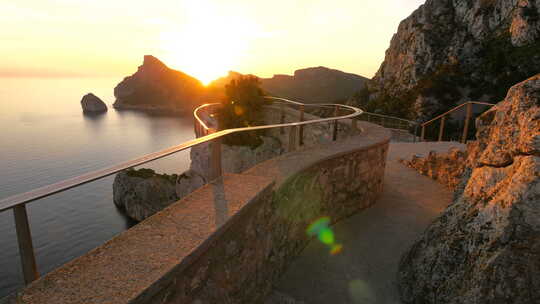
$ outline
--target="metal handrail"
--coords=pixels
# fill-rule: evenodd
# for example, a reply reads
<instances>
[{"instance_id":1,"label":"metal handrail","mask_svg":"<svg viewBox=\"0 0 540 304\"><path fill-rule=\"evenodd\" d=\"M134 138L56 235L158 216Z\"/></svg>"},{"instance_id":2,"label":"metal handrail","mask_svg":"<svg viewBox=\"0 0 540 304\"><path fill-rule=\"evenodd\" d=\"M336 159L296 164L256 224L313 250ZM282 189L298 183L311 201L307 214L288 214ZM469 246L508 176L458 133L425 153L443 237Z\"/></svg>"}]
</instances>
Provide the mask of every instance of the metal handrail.
<instances>
[{"instance_id":1,"label":"metal handrail","mask_svg":"<svg viewBox=\"0 0 540 304\"><path fill-rule=\"evenodd\" d=\"M421 124L422 129L421 130L421 141L425 141L425 127L430 124L440 119L441 119L441 123L439 131L438 141L442 140L444 132L444 125L446 120L446 116L453 112L458 110L467 105L465 123L461 140L462 143L466 143L468 131L470 120L472 116L472 105L475 104L490 106L494 106L495 104L483 102L473 101L468 101L457 106L451 109L444 113L439 115L432 119Z\"/></svg>"},{"instance_id":2,"label":"metal handrail","mask_svg":"<svg viewBox=\"0 0 540 304\"><path fill-rule=\"evenodd\" d=\"M211 152L212 156L211 173L209 180L213 180L222 176L221 161L221 138L232 133L277 128L290 127L295 128L310 124L334 121L334 135L332 139L336 140L337 134L337 121L351 118L353 123L357 122L353 118L362 114L362 110L355 107L337 104L328 104L323 106L334 106L336 115L332 117L303 121L303 114L301 120L302 121L250 127L236 128L219 131L210 129L199 116L199 111L215 104L206 104L197 108L194 112L195 120L207 130L209 134L160 151L152 153L109 167L100 170L94 171L20 194L14 195L0 200L0 212L13 209L24 278L27 285L39 277L26 210L26 204L111 175L126 169L141 165L173 154L203 143L212 142ZM297 105L303 109L306 106L312 106L281 98L273 97L268 98ZM351 110L351 114L339 116L339 108Z\"/></svg>"}]
</instances>

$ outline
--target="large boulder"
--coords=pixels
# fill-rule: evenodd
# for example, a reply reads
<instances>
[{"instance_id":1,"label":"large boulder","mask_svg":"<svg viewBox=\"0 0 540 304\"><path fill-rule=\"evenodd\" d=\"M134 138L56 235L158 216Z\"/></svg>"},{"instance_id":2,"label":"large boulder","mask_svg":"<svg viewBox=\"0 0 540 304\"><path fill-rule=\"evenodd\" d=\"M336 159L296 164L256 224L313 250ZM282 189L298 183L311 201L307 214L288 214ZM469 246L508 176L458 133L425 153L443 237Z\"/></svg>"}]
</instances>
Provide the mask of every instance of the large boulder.
<instances>
[{"instance_id":1,"label":"large boulder","mask_svg":"<svg viewBox=\"0 0 540 304\"><path fill-rule=\"evenodd\" d=\"M145 55L143 63L133 75L127 77L115 87L114 92L116 100L113 106L118 109L127 109L171 112L185 112L190 111L199 104L205 93L205 89L202 83L198 80L186 74L176 70L171 69L158 59L149 55Z\"/></svg>"},{"instance_id":2,"label":"large boulder","mask_svg":"<svg viewBox=\"0 0 540 304\"><path fill-rule=\"evenodd\" d=\"M91 93L87 93L89 94L84 95L81 101L81 105L84 112L89 113L100 113L105 112L108 110L106 104L98 97Z\"/></svg>"},{"instance_id":3,"label":"large boulder","mask_svg":"<svg viewBox=\"0 0 540 304\"><path fill-rule=\"evenodd\" d=\"M469 152L462 187L458 187L455 201L428 228L423 235L401 259L398 276L398 285L404 303L476 303L540 303L540 74L510 88L505 100L501 102L477 119L477 143Z\"/></svg>"},{"instance_id":4,"label":"large boulder","mask_svg":"<svg viewBox=\"0 0 540 304\"><path fill-rule=\"evenodd\" d=\"M130 169L117 174L114 180L113 187L113 196L114 204L119 208L125 211L126 215L135 220L140 221L160 211L179 199L177 195L175 186L177 177L176 175L156 174L152 169L144 169L136 170Z\"/></svg>"}]
</instances>

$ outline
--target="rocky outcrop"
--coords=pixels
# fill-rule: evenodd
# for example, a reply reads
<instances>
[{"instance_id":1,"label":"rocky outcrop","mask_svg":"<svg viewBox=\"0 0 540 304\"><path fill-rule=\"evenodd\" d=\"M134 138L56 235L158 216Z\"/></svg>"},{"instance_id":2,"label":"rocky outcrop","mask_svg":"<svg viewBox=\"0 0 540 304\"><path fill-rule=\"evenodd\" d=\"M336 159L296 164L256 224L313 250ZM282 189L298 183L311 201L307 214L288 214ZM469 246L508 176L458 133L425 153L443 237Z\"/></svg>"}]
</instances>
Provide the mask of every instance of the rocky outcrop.
<instances>
[{"instance_id":1,"label":"rocky outcrop","mask_svg":"<svg viewBox=\"0 0 540 304\"><path fill-rule=\"evenodd\" d=\"M453 148L448 153L442 154L438 154L434 151L430 151L427 157L423 155L413 155L410 161L402 160L405 165L416 170L421 174L436 180L451 189L456 189L460 182L463 173L464 173L467 153L457 148Z\"/></svg>"},{"instance_id":2,"label":"rocky outcrop","mask_svg":"<svg viewBox=\"0 0 540 304\"><path fill-rule=\"evenodd\" d=\"M127 77L115 87L114 92L116 100L113 106L118 109L133 109L140 110L186 112L193 110L201 101L205 93L205 89L201 82L194 78L184 73L169 68L163 63L155 57L147 55L144 59L143 65L139 67L136 73L131 76Z\"/></svg>"},{"instance_id":3,"label":"rocky outcrop","mask_svg":"<svg viewBox=\"0 0 540 304\"><path fill-rule=\"evenodd\" d=\"M540 78L540 74L511 88L505 100L501 102L477 119L477 143L469 149L466 167L462 184L457 191L455 200L401 259L398 276L398 284L404 303L476 303L540 303Z\"/></svg>"},{"instance_id":4,"label":"rocky outcrop","mask_svg":"<svg viewBox=\"0 0 540 304\"><path fill-rule=\"evenodd\" d=\"M412 115L421 119L432 117L435 112L446 109L467 100L502 100L511 86L536 74L540 69L540 0L484 0L474 1L452 0L428 0L402 22L392 39L384 60L369 86L368 91L361 95L358 102L363 106L374 108L369 110L382 109L387 112L398 112L405 106Z\"/></svg>"},{"instance_id":5,"label":"rocky outcrop","mask_svg":"<svg viewBox=\"0 0 540 304\"><path fill-rule=\"evenodd\" d=\"M368 78L357 75L323 67L313 67L294 71L294 76L286 75L275 75L271 78L260 78L262 88L270 95L287 98L306 103L320 103L343 102L350 98L363 87ZM208 87L215 90L224 87L230 80L238 78L242 74L231 71L228 76L218 79Z\"/></svg>"},{"instance_id":6,"label":"rocky outcrop","mask_svg":"<svg viewBox=\"0 0 540 304\"><path fill-rule=\"evenodd\" d=\"M91 93L87 93L89 94L84 95L81 101L81 105L84 113L100 113L105 112L108 110L106 104L98 97Z\"/></svg>"},{"instance_id":7,"label":"rocky outcrop","mask_svg":"<svg viewBox=\"0 0 540 304\"><path fill-rule=\"evenodd\" d=\"M179 199L175 187L177 175L156 174L152 169L144 169L136 170L130 169L117 174L114 180L113 187L113 196L114 204L119 208L125 211L126 215L135 220L140 221L158 212Z\"/></svg>"}]
</instances>

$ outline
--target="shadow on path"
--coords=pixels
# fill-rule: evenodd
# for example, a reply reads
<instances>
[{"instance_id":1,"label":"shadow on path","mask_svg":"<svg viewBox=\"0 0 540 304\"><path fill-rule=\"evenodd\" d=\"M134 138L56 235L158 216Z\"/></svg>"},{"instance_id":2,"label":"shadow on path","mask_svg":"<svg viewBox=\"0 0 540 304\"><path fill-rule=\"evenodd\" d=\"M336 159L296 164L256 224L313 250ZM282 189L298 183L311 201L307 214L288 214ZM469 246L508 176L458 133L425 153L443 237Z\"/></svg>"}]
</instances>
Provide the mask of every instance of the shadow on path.
<instances>
[{"instance_id":1,"label":"shadow on path","mask_svg":"<svg viewBox=\"0 0 540 304\"><path fill-rule=\"evenodd\" d=\"M399 163L397 158L409 158L414 154L427 154L431 149L440 152L447 151L451 147L465 147L457 143L441 142L439 143L391 143L390 147L385 175L384 191L378 202L373 206L337 224L333 227L337 242L343 244L343 251L337 255L330 255L326 246L314 240L310 243L299 258L295 260L277 284L275 293L286 295L288 299L283 301L267 300L267 304L290 303L400 303L395 281L397 266L402 255L451 201L453 192L434 181Z\"/></svg>"}]
</instances>

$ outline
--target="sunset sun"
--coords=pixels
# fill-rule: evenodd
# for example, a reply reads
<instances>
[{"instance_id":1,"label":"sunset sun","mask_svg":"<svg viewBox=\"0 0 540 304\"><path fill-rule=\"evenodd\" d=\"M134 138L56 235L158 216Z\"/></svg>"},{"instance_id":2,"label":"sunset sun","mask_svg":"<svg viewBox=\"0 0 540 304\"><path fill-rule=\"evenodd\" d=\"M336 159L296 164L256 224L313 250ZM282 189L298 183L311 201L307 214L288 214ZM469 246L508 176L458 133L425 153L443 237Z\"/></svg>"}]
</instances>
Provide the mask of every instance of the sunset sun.
<instances>
[{"instance_id":1,"label":"sunset sun","mask_svg":"<svg viewBox=\"0 0 540 304\"><path fill-rule=\"evenodd\" d=\"M162 32L160 38L164 60L173 68L181 70L198 79L205 85L227 73L238 65L248 50L251 38L256 34L256 25L247 18L237 13L230 13L215 6L208 5L203 1L191 3L188 7L188 17L184 25L174 29Z\"/></svg>"}]
</instances>

